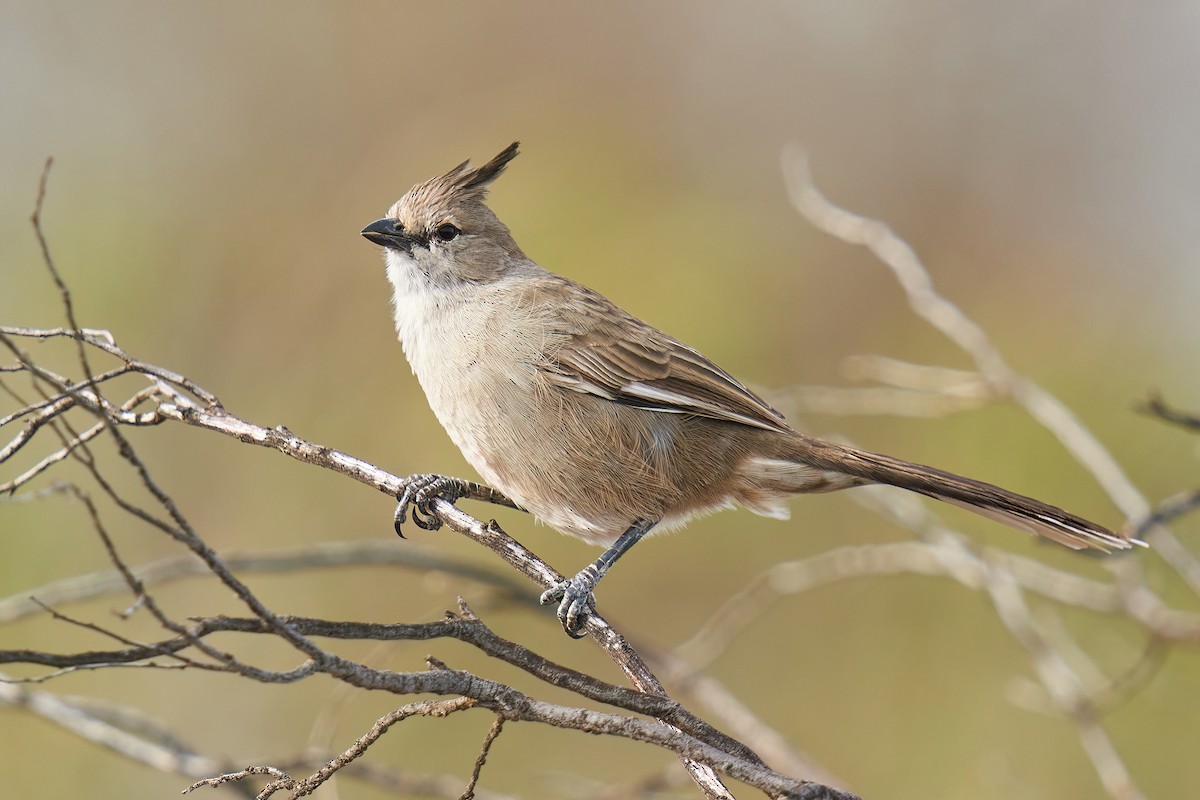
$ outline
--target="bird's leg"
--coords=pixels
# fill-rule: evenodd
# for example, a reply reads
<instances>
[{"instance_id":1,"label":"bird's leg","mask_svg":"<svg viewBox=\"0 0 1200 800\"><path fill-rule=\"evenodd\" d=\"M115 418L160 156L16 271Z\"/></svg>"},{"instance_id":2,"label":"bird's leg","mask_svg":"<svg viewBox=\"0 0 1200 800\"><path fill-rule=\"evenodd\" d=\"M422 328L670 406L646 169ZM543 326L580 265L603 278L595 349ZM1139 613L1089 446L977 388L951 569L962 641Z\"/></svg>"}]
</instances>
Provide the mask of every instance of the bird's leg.
<instances>
[{"instance_id":1,"label":"bird's leg","mask_svg":"<svg viewBox=\"0 0 1200 800\"><path fill-rule=\"evenodd\" d=\"M570 579L559 583L544 592L539 599L543 605L559 601L557 615L566 633L573 638L581 638L584 634L579 630L587 616L594 608L593 591L600 580L617 560L653 528L655 521L638 520L619 537L597 560Z\"/></svg>"},{"instance_id":2,"label":"bird's leg","mask_svg":"<svg viewBox=\"0 0 1200 800\"><path fill-rule=\"evenodd\" d=\"M394 516L394 526L396 534L404 538L401 528L407 517L410 506L414 523L426 530L438 530L443 522L431 512L429 505L433 500L440 498L452 503L462 498L474 499L515 508L519 508L513 501L499 492L484 485L456 478L432 474L414 474L405 478L397 495L398 504Z\"/></svg>"}]
</instances>

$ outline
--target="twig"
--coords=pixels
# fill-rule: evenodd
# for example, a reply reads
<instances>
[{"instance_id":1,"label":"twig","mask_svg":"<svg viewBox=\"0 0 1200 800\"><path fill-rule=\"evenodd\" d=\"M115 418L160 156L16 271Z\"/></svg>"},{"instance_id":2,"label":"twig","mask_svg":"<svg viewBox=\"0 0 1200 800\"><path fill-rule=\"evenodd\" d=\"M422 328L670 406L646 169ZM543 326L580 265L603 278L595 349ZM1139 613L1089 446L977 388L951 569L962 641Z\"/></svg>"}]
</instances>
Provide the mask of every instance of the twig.
<instances>
[{"instance_id":1,"label":"twig","mask_svg":"<svg viewBox=\"0 0 1200 800\"><path fill-rule=\"evenodd\" d=\"M304 617L282 617L282 621L302 635L340 640L423 641L439 638L453 638L472 645L488 655L513 665L549 684L589 699L665 721L699 740L728 751L749 762L762 765L762 761L746 746L709 725L669 698L635 691L613 685L553 662L516 643L500 638L464 606L464 615L430 623L413 624L409 623L380 624L351 622L334 622ZM214 633L235 632L254 634L272 634L272 628L261 619L218 617L195 619L186 635L152 644L138 644L123 650L65 654L61 655L28 650L0 651L0 663L24 663L67 668L84 664L105 665L127 664L162 655L172 656ZM362 668L347 662L338 662L326 671L354 682L361 680ZM315 667L303 673L285 673L292 679L300 679L314 673Z\"/></svg>"},{"instance_id":2,"label":"twig","mask_svg":"<svg viewBox=\"0 0 1200 800\"><path fill-rule=\"evenodd\" d=\"M1152 393L1144 402L1137 406L1137 410L1193 431L1200 431L1200 415L1194 414L1177 409L1168 405L1163 397L1156 393Z\"/></svg>"},{"instance_id":3,"label":"twig","mask_svg":"<svg viewBox=\"0 0 1200 800\"><path fill-rule=\"evenodd\" d=\"M916 364L881 356L852 356L843 361L841 371L849 380L863 381L868 380L884 384L876 387L854 388L809 385L798 387L779 397L779 401L791 404L798 413L818 413L828 415L877 415L927 417L940 416L979 408L993 399L990 389L977 372Z\"/></svg>"},{"instance_id":4,"label":"twig","mask_svg":"<svg viewBox=\"0 0 1200 800\"><path fill-rule=\"evenodd\" d=\"M1134 529L1135 535L1140 536L1146 535L1151 530L1170 523L1190 513L1200 507L1200 488L1166 498L1144 520L1140 521Z\"/></svg>"},{"instance_id":5,"label":"twig","mask_svg":"<svg viewBox=\"0 0 1200 800\"><path fill-rule=\"evenodd\" d=\"M474 800L476 787L492 746L502 731L505 719L502 715L497 715L489 729L482 744L474 765L470 781L466 789L458 800Z\"/></svg>"},{"instance_id":6,"label":"twig","mask_svg":"<svg viewBox=\"0 0 1200 800\"><path fill-rule=\"evenodd\" d=\"M262 552L232 552L221 554L224 561L234 574L284 573L302 570L372 565L405 566L425 574L441 572L456 575L498 590L503 600L541 608L525 585L506 575L463 561L443 556L436 549L415 541L398 548L392 537L382 539L329 541ZM129 589L125 577L116 569L83 574L34 587L0 599L0 625L41 612L41 602L51 606L108 596ZM207 566L192 554L166 558L131 568L132 574L143 587L153 587L195 576L211 574ZM65 491L74 496L74 489L60 487L57 491Z\"/></svg>"},{"instance_id":7,"label":"twig","mask_svg":"<svg viewBox=\"0 0 1200 800\"><path fill-rule=\"evenodd\" d=\"M1077 727L1081 742L1107 792L1116 800L1141 800L1145 797L1135 784L1112 740L1099 722L1095 708L1080 686L1077 677L1032 623L1032 617L1018 586L1008 573L1000 569L989 572L986 589L1001 620L1030 655L1031 662L1042 683L1046 687L1058 708L1065 710Z\"/></svg>"},{"instance_id":8,"label":"twig","mask_svg":"<svg viewBox=\"0 0 1200 800\"><path fill-rule=\"evenodd\" d=\"M48 692L33 690L14 685L10 676L0 674L0 703L13 707L23 708L59 726L69 732L114 751L129 759L161 771L195 777L212 774L226 767L215 759L196 754L174 743L170 744L134 734L103 719L79 705L68 701Z\"/></svg>"}]
</instances>

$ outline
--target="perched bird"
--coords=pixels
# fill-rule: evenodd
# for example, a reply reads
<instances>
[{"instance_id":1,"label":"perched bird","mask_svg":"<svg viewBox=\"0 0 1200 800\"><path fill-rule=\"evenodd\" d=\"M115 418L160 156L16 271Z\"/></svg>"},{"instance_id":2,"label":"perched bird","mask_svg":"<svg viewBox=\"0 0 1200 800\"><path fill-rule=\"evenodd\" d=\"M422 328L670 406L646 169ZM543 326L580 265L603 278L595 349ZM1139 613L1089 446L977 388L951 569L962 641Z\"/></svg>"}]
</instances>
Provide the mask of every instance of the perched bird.
<instances>
[{"instance_id":1,"label":"perched bird","mask_svg":"<svg viewBox=\"0 0 1200 800\"><path fill-rule=\"evenodd\" d=\"M796 494L833 491L868 484L888 484L954 504L1075 549L1126 549L1131 540L1054 506L956 474L810 437L793 430L776 410L696 350L627 313L599 293L531 262L484 200L489 187L519 151L517 142L477 169L466 162L409 190L361 235L383 247L400 342L435 414L459 449L490 485L552 528L608 548L594 563L542 595L542 603L559 601L558 616L566 632L575 636L593 604L592 589L617 559L648 532L678 527L697 514L738 505L764 516L787 519L786 499ZM462 482L437 476L414 476L407 481L396 515L397 531L409 505L424 506L436 496L457 499Z\"/></svg>"}]
</instances>

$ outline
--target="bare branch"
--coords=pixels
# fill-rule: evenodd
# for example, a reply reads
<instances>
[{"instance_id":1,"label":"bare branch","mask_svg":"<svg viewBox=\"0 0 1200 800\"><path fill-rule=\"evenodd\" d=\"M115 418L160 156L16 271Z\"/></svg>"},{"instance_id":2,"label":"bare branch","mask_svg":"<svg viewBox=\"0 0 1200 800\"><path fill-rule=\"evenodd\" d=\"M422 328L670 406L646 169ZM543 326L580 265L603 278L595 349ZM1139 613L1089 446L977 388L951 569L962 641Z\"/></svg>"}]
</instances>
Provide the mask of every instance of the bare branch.
<instances>
[{"instance_id":1,"label":"bare branch","mask_svg":"<svg viewBox=\"0 0 1200 800\"><path fill-rule=\"evenodd\" d=\"M476 789L482 770L492 746L502 731L505 720L503 716L497 715L486 736L481 746L480 752L475 762L470 782L459 800L474 800L476 793Z\"/></svg>"},{"instance_id":2,"label":"bare branch","mask_svg":"<svg viewBox=\"0 0 1200 800\"><path fill-rule=\"evenodd\" d=\"M134 733L105 719L75 703L70 702L48 692L33 690L14 685L10 677L0 673L0 704L26 709L76 735L107 748L125 757L164 772L194 777L209 775L222 770L226 766L214 759L197 754L160 736L158 741Z\"/></svg>"},{"instance_id":3,"label":"bare branch","mask_svg":"<svg viewBox=\"0 0 1200 800\"><path fill-rule=\"evenodd\" d=\"M485 707L511 721L531 721L593 734L612 735L653 744L672 750L690 761L704 765L754 786L776 797L848 799L854 796L809 782L795 780L720 750L660 724L584 709L563 706L533 699L511 687L462 671L441 668L421 673L347 673L339 676L364 688L379 689L405 694L426 693L461 696L461 702ZM416 713L434 713L436 707L411 704L378 720L373 729L342 755L347 761L355 759L390 726ZM275 771L278 785L268 785L271 792L286 788L299 797L311 785ZM311 776L317 786L336 770L331 761L330 767ZM224 783L258 771L211 779ZM212 785L202 781L195 785Z\"/></svg>"},{"instance_id":4,"label":"bare branch","mask_svg":"<svg viewBox=\"0 0 1200 800\"><path fill-rule=\"evenodd\" d=\"M229 569L236 574L283 573L300 570L375 565L406 566L424 573L444 572L462 577L497 590L504 601L541 608L525 585L505 575L465 562L440 555L438 550L418 542L411 542L402 548L396 547L394 538L332 541L280 549L269 552L227 553L221 556ZM129 585L122 573L115 569L89 573L59 580L0 599L0 624L23 618L42 611L42 603L52 606L109 596L127 590ZM132 574L143 587L150 588L191 577L211 574L207 566L191 553L131 567ZM59 491L74 491L63 486Z\"/></svg>"},{"instance_id":5,"label":"bare branch","mask_svg":"<svg viewBox=\"0 0 1200 800\"><path fill-rule=\"evenodd\" d=\"M1200 508L1200 488L1172 496L1162 501L1154 511L1138 524L1134 530L1136 535L1140 536L1148 534L1151 530L1168 524Z\"/></svg>"},{"instance_id":6,"label":"bare branch","mask_svg":"<svg viewBox=\"0 0 1200 800\"><path fill-rule=\"evenodd\" d=\"M747 761L761 765L762 761L749 748L712 727L669 698L617 687L551 661L518 644L499 637L470 612L464 603L464 615L433 623L413 624L381 624L327 621L303 617L282 617L282 621L304 636L338 639L390 641L421 641L439 638L453 638L473 645L488 655L513 665L549 684L589 699L659 719L703 741L724 749ZM0 663L24 663L67 668L83 665L115 665L132 663L159 656L174 656L205 637L220 632L271 634L274 630L261 619L219 617L194 620L187 635L148 645L137 644L122 650L59 655L28 650L0 651ZM331 658L321 669L339 677L361 680L362 667ZM315 665L304 672L286 673L291 680L306 677L319 668Z\"/></svg>"},{"instance_id":7,"label":"bare branch","mask_svg":"<svg viewBox=\"0 0 1200 800\"><path fill-rule=\"evenodd\" d=\"M994 399L990 388L977 372L915 364L881 356L860 355L846 358L841 365L841 373L850 380L878 382L883 386L856 388L821 386L800 386L781 395L775 392L772 397L783 403L790 402L798 413L818 413L828 415L878 415L923 417L940 416L979 408Z\"/></svg>"},{"instance_id":8,"label":"bare branch","mask_svg":"<svg viewBox=\"0 0 1200 800\"><path fill-rule=\"evenodd\" d=\"M300 781L280 780L269 785L259 796L265 798L273 794L272 787L290 790L293 798L310 794L335 773L360 757L394 724L414 715L441 717L474 707L477 702L465 696L446 701L426 701L408 704L378 720L370 731L357 740L346 750L308 777ZM196 784L184 791L190 792Z\"/></svg>"},{"instance_id":9,"label":"bare branch","mask_svg":"<svg viewBox=\"0 0 1200 800\"><path fill-rule=\"evenodd\" d=\"M1029 653L1033 667L1057 706L1068 714L1078 729L1081 743L1109 795L1116 800L1141 800L1144 796L1135 784L1111 739L1100 723L1095 708L1082 688L1076 675L1062 660L1058 653L1040 633L1032 621L1032 617L1019 587L1004 570L993 570L989 573L986 587L1000 618L1016 639Z\"/></svg>"},{"instance_id":10,"label":"bare branch","mask_svg":"<svg viewBox=\"0 0 1200 800\"><path fill-rule=\"evenodd\" d=\"M892 271L906 294L912 311L932 325L973 359L980 375L997 394L1011 398L1054 435L1082 466L1090 472L1129 519L1142 518L1150 504L1136 488L1110 453L1064 404L1044 389L1016 372L1009 366L983 329L935 290L929 274L909 245L897 236L885 223L852 213L829 202L813 183L806 154L794 144L784 150L782 165L791 200L797 211L817 228L848 243L865 246Z\"/></svg>"},{"instance_id":11,"label":"bare branch","mask_svg":"<svg viewBox=\"0 0 1200 800\"><path fill-rule=\"evenodd\" d=\"M1137 407L1139 411L1159 418L1191 431L1200 431L1200 415L1189 413L1169 406L1161 395L1153 393L1141 404Z\"/></svg>"}]
</instances>

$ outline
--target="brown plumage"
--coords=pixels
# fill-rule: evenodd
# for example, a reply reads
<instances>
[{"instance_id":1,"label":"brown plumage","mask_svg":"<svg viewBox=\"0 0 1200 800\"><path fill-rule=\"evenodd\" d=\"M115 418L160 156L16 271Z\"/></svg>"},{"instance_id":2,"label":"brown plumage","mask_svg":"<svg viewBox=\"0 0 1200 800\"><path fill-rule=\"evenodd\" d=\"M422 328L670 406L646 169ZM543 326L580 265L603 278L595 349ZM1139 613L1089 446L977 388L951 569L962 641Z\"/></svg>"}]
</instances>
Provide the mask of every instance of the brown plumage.
<instances>
[{"instance_id":1,"label":"brown plumage","mask_svg":"<svg viewBox=\"0 0 1200 800\"><path fill-rule=\"evenodd\" d=\"M465 163L410 190L363 234L385 248L388 278L393 285L397 334L441 424L486 481L546 524L595 543L615 545L593 565L546 596L563 599L558 613L570 632L587 612L590 590L615 559L651 527L670 528L699 513L739 504L761 515L785 518L790 496L882 482L949 502L1072 548L1121 549L1131 546L1127 538L1046 503L937 469L808 437L793 430L776 410L696 350L628 314L601 295L530 262L484 201L487 189L518 151L515 143L477 170Z\"/></svg>"}]
</instances>

